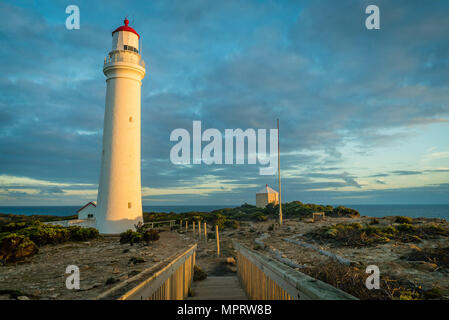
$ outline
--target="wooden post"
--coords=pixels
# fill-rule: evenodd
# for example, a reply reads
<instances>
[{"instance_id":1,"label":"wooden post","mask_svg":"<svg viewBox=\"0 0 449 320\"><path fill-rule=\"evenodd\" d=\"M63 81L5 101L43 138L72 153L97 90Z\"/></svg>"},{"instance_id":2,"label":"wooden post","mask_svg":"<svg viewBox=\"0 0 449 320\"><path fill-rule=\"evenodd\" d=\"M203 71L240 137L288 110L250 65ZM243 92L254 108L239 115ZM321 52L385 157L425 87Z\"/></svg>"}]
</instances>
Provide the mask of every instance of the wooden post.
<instances>
[{"instance_id":1,"label":"wooden post","mask_svg":"<svg viewBox=\"0 0 449 320\"><path fill-rule=\"evenodd\" d=\"M193 221L193 236L195 236L195 221Z\"/></svg>"},{"instance_id":2,"label":"wooden post","mask_svg":"<svg viewBox=\"0 0 449 320\"><path fill-rule=\"evenodd\" d=\"M207 244L208 239L207 238L207 225L205 221L203 226L204 228L204 235L205 241Z\"/></svg>"},{"instance_id":3,"label":"wooden post","mask_svg":"<svg viewBox=\"0 0 449 320\"><path fill-rule=\"evenodd\" d=\"M185 226L186 234L188 231L188 222L186 219Z\"/></svg>"},{"instance_id":4,"label":"wooden post","mask_svg":"<svg viewBox=\"0 0 449 320\"><path fill-rule=\"evenodd\" d=\"M278 168L279 194L279 223L282 227L283 220L282 209L281 187L281 182L280 163L280 151L279 132L279 119L277 119L277 124L278 142Z\"/></svg>"},{"instance_id":5,"label":"wooden post","mask_svg":"<svg viewBox=\"0 0 449 320\"><path fill-rule=\"evenodd\" d=\"M201 223L202 222L198 221L198 231L199 239L201 239Z\"/></svg>"},{"instance_id":6,"label":"wooden post","mask_svg":"<svg viewBox=\"0 0 449 320\"><path fill-rule=\"evenodd\" d=\"M217 255L219 258L220 252L219 236L218 226L217 224L216 227L216 237L217 251Z\"/></svg>"}]
</instances>

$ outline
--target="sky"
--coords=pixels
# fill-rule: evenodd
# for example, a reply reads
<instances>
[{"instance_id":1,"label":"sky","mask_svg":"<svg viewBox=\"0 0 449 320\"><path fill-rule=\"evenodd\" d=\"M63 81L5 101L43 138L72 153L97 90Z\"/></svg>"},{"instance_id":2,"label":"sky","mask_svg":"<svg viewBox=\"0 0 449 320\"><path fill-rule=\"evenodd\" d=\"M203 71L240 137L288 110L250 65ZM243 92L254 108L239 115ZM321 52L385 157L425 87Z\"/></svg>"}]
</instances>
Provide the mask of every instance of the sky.
<instances>
[{"instance_id":1,"label":"sky","mask_svg":"<svg viewBox=\"0 0 449 320\"><path fill-rule=\"evenodd\" d=\"M175 143L170 140L170 132L182 127L192 133L192 121L201 120L203 129L268 129L276 127L276 118L280 119L282 201L328 204L449 204L449 2L444 0L425 1L407 0L212 1L204 0L174 1L56 1L0 0L0 206L37 205L80 205L96 199L100 169L106 85L102 70L104 58L111 49L111 32L122 24L126 15L141 37L141 53L146 65L146 75L142 83L142 192L144 205L235 205L255 202L255 193L266 184L278 190L277 176L260 176L259 165L175 165L170 160L170 151ZM69 30L65 27L66 7L73 4L80 8L80 30ZM365 8L372 3L380 8L380 30L367 30Z\"/></svg>"}]
</instances>

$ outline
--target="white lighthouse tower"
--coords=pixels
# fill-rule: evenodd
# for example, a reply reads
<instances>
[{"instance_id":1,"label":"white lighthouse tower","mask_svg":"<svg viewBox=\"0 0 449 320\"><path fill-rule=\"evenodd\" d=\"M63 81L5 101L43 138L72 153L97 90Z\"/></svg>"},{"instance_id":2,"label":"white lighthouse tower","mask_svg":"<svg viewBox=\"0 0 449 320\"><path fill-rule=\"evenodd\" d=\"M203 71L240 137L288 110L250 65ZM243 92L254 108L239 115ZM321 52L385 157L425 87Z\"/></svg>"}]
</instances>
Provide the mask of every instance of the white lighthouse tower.
<instances>
[{"instance_id":1,"label":"white lighthouse tower","mask_svg":"<svg viewBox=\"0 0 449 320\"><path fill-rule=\"evenodd\" d=\"M145 64L139 53L139 44L140 36L134 29L128 26L129 22L126 18L123 25L112 32L112 49L105 59L103 70L107 82L105 109L101 168L96 213L96 226L101 234L116 234L130 229L134 229L134 225L143 220L142 213L141 186L141 81L145 75Z\"/></svg>"}]
</instances>

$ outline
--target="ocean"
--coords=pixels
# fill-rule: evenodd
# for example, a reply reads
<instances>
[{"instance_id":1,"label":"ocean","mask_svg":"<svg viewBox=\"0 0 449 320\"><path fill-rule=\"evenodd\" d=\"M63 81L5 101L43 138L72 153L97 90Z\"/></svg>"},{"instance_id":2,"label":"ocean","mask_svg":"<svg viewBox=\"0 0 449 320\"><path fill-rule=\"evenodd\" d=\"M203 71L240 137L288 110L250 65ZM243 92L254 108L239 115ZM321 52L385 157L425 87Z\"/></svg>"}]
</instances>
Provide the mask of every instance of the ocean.
<instances>
[{"instance_id":1,"label":"ocean","mask_svg":"<svg viewBox=\"0 0 449 320\"><path fill-rule=\"evenodd\" d=\"M364 216L380 217L385 216L407 216L415 218L418 217L443 218L449 221L449 205L344 205L357 210ZM67 216L74 215L81 206L0 206L0 213L7 213L29 215L37 214L61 216ZM208 212L216 209L237 207L237 205L187 205L183 206L143 206L144 212L173 212L178 213L192 211Z\"/></svg>"}]
</instances>

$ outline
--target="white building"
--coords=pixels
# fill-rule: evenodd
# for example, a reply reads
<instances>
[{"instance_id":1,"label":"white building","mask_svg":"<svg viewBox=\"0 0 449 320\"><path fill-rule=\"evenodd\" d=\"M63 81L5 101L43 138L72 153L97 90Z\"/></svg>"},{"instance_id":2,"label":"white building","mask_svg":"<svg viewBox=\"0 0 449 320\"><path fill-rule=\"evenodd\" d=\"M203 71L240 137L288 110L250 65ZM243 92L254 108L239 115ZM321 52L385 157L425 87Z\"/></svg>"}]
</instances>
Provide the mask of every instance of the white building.
<instances>
[{"instance_id":1,"label":"white building","mask_svg":"<svg viewBox=\"0 0 449 320\"><path fill-rule=\"evenodd\" d=\"M267 185L262 189L256 193L256 207L261 208L265 208L267 204L272 203L275 205L279 204L279 193Z\"/></svg>"},{"instance_id":2,"label":"white building","mask_svg":"<svg viewBox=\"0 0 449 320\"><path fill-rule=\"evenodd\" d=\"M95 201L91 201L78 210L77 209L78 219L82 220L93 219L95 218L96 203Z\"/></svg>"},{"instance_id":3,"label":"white building","mask_svg":"<svg viewBox=\"0 0 449 320\"><path fill-rule=\"evenodd\" d=\"M101 168L96 213L96 226L100 233L107 234L116 234L130 229L134 229L134 225L143 220L142 213L141 183L141 81L145 75L145 65L139 53L139 34L132 28L128 26L129 22L126 18L125 24L112 32L112 49L105 58L103 70L107 82Z\"/></svg>"}]
</instances>

